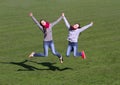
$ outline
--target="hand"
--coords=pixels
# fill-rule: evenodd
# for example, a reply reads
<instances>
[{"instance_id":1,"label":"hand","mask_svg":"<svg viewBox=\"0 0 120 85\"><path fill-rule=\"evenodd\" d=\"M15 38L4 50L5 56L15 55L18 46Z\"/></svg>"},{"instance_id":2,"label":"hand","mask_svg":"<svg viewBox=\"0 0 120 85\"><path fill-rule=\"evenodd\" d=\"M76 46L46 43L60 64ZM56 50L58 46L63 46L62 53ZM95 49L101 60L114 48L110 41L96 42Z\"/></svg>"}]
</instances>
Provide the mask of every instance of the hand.
<instances>
[{"instance_id":1,"label":"hand","mask_svg":"<svg viewBox=\"0 0 120 85\"><path fill-rule=\"evenodd\" d=\"M30 15L29 16L33 17L31 16L33 16L32 12L28 14Z\"/></svg>"},{"instance_id":2,"label":"hand","mask_svg":"<svg viewBox=\"0 0 120 85\"><path fill-rule=\"evenodd\" d=\"M63 18L64 17L64 13L62 13Z\"/></svg>"}]
</instances>

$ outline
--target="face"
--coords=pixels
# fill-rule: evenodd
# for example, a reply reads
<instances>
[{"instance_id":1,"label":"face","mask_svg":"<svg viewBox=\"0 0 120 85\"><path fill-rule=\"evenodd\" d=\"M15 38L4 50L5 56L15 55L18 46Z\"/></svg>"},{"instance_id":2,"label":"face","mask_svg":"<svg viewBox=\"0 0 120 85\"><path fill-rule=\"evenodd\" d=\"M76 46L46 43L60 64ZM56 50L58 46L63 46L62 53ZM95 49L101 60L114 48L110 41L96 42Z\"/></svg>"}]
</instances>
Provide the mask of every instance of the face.
<instances>
[{"instance_id":1,"label":"face","mask_svg":"<svg viewBox=\"0 0 120 85\"><path fill-rule=\"evenodd\" d=\"M42 20L41 21L40 23L44 26L46 25L46 21Z\"/></svg>"},{"instance_id":2,"label":"face","mask_svg":"<svg viewBox=\"0 0 120 85\"><path fill-rule=\"evenodd\" d=\"M73 27L74 29L78 29L79 28L79 24L74 24Z\"/></svg>"}]
</instances>

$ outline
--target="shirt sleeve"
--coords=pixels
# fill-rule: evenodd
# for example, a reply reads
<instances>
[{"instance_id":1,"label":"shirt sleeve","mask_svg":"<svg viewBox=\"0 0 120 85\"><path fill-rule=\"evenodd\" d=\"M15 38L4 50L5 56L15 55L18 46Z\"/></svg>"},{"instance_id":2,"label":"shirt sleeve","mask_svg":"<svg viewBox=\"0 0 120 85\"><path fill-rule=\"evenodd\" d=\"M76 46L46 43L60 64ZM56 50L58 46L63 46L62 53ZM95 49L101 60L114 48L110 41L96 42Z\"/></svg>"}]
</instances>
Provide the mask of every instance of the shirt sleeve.
<instances>
[{"instance_id":1,"label":"shirt sleeve","mask_svg":"<svg viewBox=\"0 0 120 85\"><path fill-rule=\"evenodd\" d=\"M64 15L63 19L67 28L70 29L70 25L68 21Z\"/></svg>"},{"instance_id":2,"label":"shirt sleeve","mask_svg":"<svg viewBox=\"0 0 120 85\"><path fill-rule=\"evenodd\" d=\"M79 32L82 32L87 29L93 25L93 23L91 23L87 25L82 27L82 28L79 29Z\"/></svg>"},{"instance_id":3,"label":"shirt sleeve","mask_svg":"<svg viewBox=\"0 0 120 85\"><path fill-rule=\"evenodd\" d=\"M40 24L33 15L32 18L32 20L36 23L40 30L43 31L43 28Z\"/></svg>"},{"instance_id":4,"label":"shirt sleeve","mask_svg":"<svg viewBox=\"0 0 120 85\"><path fill-rule=\"evenodd\" d=\"M56 25L59 21L60 23L60 21L62 18L63 17L59 17L56 21L52 22L51 25L52 26Z\"/></svg>"}]
</instances>

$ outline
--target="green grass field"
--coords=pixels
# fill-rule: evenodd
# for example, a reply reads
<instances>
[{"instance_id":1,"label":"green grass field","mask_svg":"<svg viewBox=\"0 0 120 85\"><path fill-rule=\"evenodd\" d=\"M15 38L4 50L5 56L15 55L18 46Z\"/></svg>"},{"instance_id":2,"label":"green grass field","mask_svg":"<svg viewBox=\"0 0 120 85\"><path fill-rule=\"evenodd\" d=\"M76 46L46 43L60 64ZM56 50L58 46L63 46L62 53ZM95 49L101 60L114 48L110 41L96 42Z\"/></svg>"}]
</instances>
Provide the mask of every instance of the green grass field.
<instances>
[{"instance_id":1,"label":"green grass field","mask_svg":"<svg viewBox=\"0 0 120 85\"><path fill-rule=\"evenodd\" d=\"M48 0L0 0L0 85L120 85L120 4L120 0L54 0L56 1ZM42 43L43 45L43 34L33 22L29 16L28 17L29 12L33 12L34 15L38 20L42 18L51 22L57 19L63 11L71 24L77 23L79 22L83 26L93 21L94 23L93 27L85 31L80 35L79 40L79 51L85 50L87 56L87 60L82 60L81 57L75 58L72 54L69 58L65 57L67 45L67 35L68 33L63 21L57 24L53 29L53 34L55 46L58 52L62 54L64 58L64 63L60 64L59 59L49 51L49 56L44 58L35 58L29 59L28 56L32 51L39 52L43 52Z\"/></svg>"}]
</instances>

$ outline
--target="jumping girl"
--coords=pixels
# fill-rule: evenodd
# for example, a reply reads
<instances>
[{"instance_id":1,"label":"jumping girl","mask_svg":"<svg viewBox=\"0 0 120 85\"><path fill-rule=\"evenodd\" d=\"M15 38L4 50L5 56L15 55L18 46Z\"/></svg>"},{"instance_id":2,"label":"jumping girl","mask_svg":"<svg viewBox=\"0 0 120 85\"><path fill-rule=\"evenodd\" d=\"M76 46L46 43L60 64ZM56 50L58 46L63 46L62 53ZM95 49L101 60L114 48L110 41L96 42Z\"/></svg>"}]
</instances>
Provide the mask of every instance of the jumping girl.
<instances>
[{"instance_id":1,"label":"jumping girl","mask_svg":"<svg viewBox=\"0 0 120 85\"><path fill-rule=\"evenodd\" d=\"M32 19L37 25L42 32L43 32L44 36L43 44L44 52L45 53L39 53L33 52L29 55L30 59L32 57L43 57L48 56L48 48L50 48L53 54L59 58L61 64L62 62L63 64L63 59L62 55L58 53L55 49L55 48L52 35L52 27L58 23L62 18L62 16L57 19L57 20L52 23L50 23L42 19L41 21L40 19L40 22L37 21L35 17L34 17L32 13L29 14L29 15Z\"/></svg>"},{"instance_id":2,"label":"jumping girl","mask_svg":"<svg viewBox=\"0 0 120 85\"><path fill-rule=\"evenodd\" d=\"M92 22L89 24L85 26L81 27L80 28L80 24L75 24L71 26L64 15L64 13L62 13L63 19L65 23L66 27L67 27L69 32L67 40L68 40L68 46L66 54L67 57L69 57L71 52L73 51L74 52L74 56L76 57L80 56L83 58L81 59L86 59L86 56L84 51L78 52L78 40L79 34L85 30L93 25L93 22Z\"/></svg>"}]
</instances>

